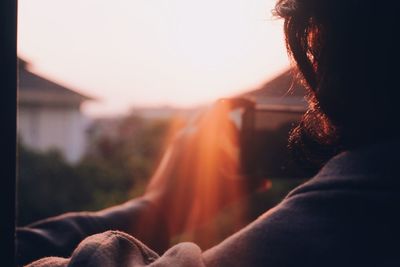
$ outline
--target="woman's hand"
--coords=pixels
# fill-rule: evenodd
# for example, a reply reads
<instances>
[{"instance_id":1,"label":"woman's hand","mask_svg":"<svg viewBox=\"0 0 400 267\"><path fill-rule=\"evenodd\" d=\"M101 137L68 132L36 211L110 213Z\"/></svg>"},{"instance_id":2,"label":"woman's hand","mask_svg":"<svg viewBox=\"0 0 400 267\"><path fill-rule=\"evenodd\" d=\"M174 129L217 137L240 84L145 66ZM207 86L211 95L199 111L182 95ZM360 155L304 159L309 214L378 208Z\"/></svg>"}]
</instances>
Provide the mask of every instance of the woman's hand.
<instances>
[{"instance_id":1,"label":"woman's hand","mask_svg":"<svg viewBox=\"0 0 400 267\"><path fill-rule=\"evenodd\" d=\"M144 197L149 200L156 206L162 220L168 227L171 236L194 227L213 217L227 204L247 194L250 190L246 187L245 178L239 175L239 156L238 133L235 126L228 117L230 110L228 104L219 104L207 110L195 123L190 124L179 132L168 148L157 170L151 180Z\"/></svg>"}]
</instances>

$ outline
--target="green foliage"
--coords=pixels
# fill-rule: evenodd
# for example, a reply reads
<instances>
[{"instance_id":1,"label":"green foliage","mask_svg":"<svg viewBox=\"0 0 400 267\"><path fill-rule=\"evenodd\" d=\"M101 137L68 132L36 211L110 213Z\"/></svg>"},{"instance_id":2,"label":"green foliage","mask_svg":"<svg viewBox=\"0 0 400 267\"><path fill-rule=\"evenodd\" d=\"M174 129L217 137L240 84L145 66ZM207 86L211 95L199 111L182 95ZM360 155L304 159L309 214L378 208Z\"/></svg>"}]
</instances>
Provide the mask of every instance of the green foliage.
<instances>
[{"instance_id":1,"label":"green foliage","mask_svg":"<svg viewBox=\"0 0 400 267\"><path fill-rule=\"evenodd\" d=\"M74 165L69 165L58 151L49 151L45 153L36 152L20 145L18 159L18 225L24 225L40 219L70 211L91 210L97 210L126 201L128 199L142 194L146 184L156 165L162 149L166 132L169 126L169 120L156 120L148 121L135 116L130 116L121 121L117 130L117 135L112 138L104 135L100 135L91 139L90 149L85 157L78 163Z\"/></svg>"}]
</instances>

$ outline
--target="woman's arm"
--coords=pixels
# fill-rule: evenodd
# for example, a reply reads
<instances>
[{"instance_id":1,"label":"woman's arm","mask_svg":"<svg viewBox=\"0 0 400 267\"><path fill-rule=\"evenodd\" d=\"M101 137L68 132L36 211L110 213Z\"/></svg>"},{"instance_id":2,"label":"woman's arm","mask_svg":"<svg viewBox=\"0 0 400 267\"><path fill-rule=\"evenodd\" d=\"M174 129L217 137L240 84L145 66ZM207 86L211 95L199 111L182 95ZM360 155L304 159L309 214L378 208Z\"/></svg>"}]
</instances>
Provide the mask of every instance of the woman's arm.
<instances>
[{"instance_id":1,"label":"woman's arm","mask_svg":"<svg viewBox=\"0 0 400 267\"><path fill-rule=\"evenodd\" d=\"M69 257L72 252L81 241L91 235L111 230L118 230L129 234L141 240L155 251L161 253L167 249L169 244L171 223L169 211L171 210L171 200L174 196L174 187L169 184L175 180L176 172L179 168L182 144L181 138L177 138L164 155L162 160L151 180L151 184L144 196L128 201L123 204L95 212L73 212L39 221L24 227L17 228L16 234L17 256L18 265L22 265L47 256ZM186 212L180 212L178 217L182 221ZM185 202L180 205L190 205L188 197Z\"/></svg>"},{"instance_id":2,"label":"woman's arm","mask_svg":"<svg viewBox=\"0 0 400 267\"><path fill-rule=\"evenodd\" d=\"M154 250L161 253L168 247L169 239L167 232L162 229L164 224L161 218L157 218L157 211L149 201L142 198L138 198L117 206L97 212L79 212L67 213L63 215L42 220L25 227L17 228L17 265L23 265L43 257L50 256L69 257L71 253L82 240L88 236L110 230L118 230L129 234L135 236L150 246Z\"/></svg>"},{"instance_id":3,"label":"woman's arm","mask_svg":"<svg viewBox=\"0 0 400 267\"><path fill-rule=\"evenodd\" d=\"M222 111L214 108L204 114L196 123L196 127L190 125L177 134L166 151L143 197L97 212L83 212L71 213L48 219L17 229L17 258L20 263L26 263L45 256L69 256L75 247L85 238L91 235L109 230L118 230L129 234L137 238L159 253L164 252L168 247L170 237L194 227L211 218L226 204L247 194L249 190L245 185L245 180L237 176L237 161L236 150L231 147L235 145L235 134L222 134L221 129L229 130L232 128L222 116L216 122L213 118Z\"/></svg>"}]
</instances>

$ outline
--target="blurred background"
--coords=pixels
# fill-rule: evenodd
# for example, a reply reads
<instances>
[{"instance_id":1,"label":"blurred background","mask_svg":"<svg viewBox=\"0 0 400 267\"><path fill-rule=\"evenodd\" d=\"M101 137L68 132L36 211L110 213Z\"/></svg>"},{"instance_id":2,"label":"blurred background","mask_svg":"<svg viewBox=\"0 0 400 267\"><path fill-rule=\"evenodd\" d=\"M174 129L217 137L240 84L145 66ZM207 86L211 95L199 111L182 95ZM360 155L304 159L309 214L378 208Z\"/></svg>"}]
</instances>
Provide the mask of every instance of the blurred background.
<instances>
[{"instance_id":1,"label":"blurred background","mask_svg":"<svg viewBox=\"0 0 400 267\"><path fill-rule=\"evenodd\" d=\"M253 101L257 108L266 111L256 116L252 127L264 129L257 132L257 139L265 145L278 144L285 146L289 130L305 109L304 88L294 80L289 68L282 30L282 22L273 18L271 14L275 1L271 0L188 0L34 0L19 0L18 34L19 74L18 110L18 225L25 225L40 219L70 211L98 210L141 195L171 138L173 125L182 125L207 109L219 98L244 98ZM286 193L305 179L284 179L278 174L268 175L268 190L250 195L245 200L233 203L194 233L184 233L173 241L185 240L196 241L204 249L218 242L279 202ZM287 161L288 154L279 155L260 146L257 150L249 150L245 160L265 166L277 159ZM238 225L235 218L238 207L246 210L245 219ZM214 236L207 236L211 228Z\"/></svg>"}]
</instances>

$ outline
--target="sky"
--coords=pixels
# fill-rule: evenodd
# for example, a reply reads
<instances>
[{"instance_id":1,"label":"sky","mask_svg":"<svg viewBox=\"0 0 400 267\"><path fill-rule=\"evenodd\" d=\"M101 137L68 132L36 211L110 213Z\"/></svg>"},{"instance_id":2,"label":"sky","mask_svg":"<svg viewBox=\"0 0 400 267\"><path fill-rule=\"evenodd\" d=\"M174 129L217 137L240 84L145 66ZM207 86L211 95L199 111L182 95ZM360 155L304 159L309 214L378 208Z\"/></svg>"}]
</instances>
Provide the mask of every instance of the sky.
<instances>
[{"instance_id":1,"label":"sky","mask_svg":"<svg viewBox=\"0 0 400 267\"><path fill-rule=\"evenodd\" d=\"M220 97L226 97L255 88L287 68L289 63L285 48L281 21L270 15L276 0L19 0L18 37L18 54L32 64L33 71L71 88L81 93L98 99L84 104L83 112L89 116L96 117L123 114L134 106L147 106L168 105L182 107L205 104Z\"/></svg>"}]
</instances>

